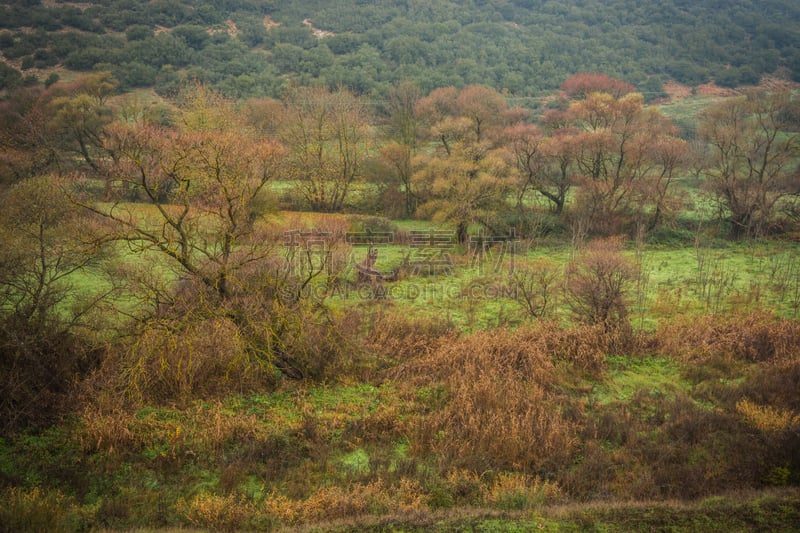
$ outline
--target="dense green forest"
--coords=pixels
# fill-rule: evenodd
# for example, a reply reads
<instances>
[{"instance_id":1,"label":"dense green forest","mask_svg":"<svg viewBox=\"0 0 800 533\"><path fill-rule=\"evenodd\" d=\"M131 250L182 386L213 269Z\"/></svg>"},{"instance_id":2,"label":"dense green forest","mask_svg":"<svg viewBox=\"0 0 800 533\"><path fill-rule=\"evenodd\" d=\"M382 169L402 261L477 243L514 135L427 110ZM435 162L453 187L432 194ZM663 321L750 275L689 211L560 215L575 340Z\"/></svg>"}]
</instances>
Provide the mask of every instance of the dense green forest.
<instances>
[{"instance_id":1,"label":"dense green forest","mask_svg":"<svg viewBox=\"0 0 800 533\"><path fill-rule=\"evenodd\" d=\"M277 96L290 84L346 86L357 92L379 97L400 80L413 80L426 92L438 87L484 84L522 98L550 92L575 72L603 72L633 84L650 99L662 96L662 84L669 79L693 86L712 80L727 87L756 84L763 74L779 73L800 80L800 6L790 0L718 2L714 0L650 2L635 0L554 2L533 0L455 1L363 1L353 0L288 2L247 0L222 2L171 0L140 2L113 0L82 3L26 1L0 3L0 50L6 61L0 65L0 88L28 83L53 81L61 67L76 71L111 70L125 89L154 85L162 95L172 94L183 80L200 80L234 97Z\"/></svg>"}]
</instances>

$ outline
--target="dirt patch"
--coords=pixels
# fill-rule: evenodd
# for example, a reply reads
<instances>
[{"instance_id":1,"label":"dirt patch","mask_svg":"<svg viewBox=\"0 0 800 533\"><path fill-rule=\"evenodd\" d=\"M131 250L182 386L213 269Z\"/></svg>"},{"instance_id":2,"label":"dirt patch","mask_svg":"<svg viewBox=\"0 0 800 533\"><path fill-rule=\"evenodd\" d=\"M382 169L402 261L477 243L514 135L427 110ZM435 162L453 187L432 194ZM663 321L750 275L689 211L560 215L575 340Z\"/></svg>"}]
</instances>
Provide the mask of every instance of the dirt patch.
<instances>
[{"instance_id":1,"label":"dirt patch","mask_svg":"<svg viewBox=\"0 0 800 533\"><path fill-rule=\"evenodd\" d=\"M232 37L235 37L241 34L241 32L236 25L232 20L228 19L226 22L226 28L222 29L214 28L207 30L208 35L212 35L222 33L226 33Z\"/></svg>"},{"instance_id":2,"label":"dirt patch","mask_svg":"<svg viewBox=\"0 0 800 533\"><path fill-rule=\"evenodd\" d=\"M670 100L676 100L689 97L694 95L715 96L721 97L726 96L731 96L739 94L739 90L720 87L712 82L703 84L693 87L679 83L673 80L671 80L663 84L663 88Z\"/></svg>"},{"instance_id":3,"label":"dirt patch","mask_svg":"<svg viewBox=\"0 0 800 533\"><path fill-rule=\"evenodd\" d=\"M783 90L796 90L800 89L800 83L795 82L780 76L764 75L761 80L758 88L772 91Z\"/></svg>"},{"instance_id":4,"label":"dirt patch","mask_svg":"<svg viewBox=\"0 0 800 533\"><path fill-rule=\"evenodd\" d=\"M671 80L663 84L663 89L667 94L670 100L679 99L688 97L692 95L692 88L689 86Z\"/></svg>"},{"instance_id":5,"label":"dirt patch","mask_svg":"<svg viewBox=\"0 0 800 533\"><path fill-rule=\"evenodd\" d=\"M717 85L713 82L698 85L695 92L699 95L723 97L734 96L741 93L738 89L724 88Z\"/></svg>"},{"instance_id":6,"label":"dirt patch","mask_svg":"<svg viewBox=\"0 0 800 533\"><path fill-rule=\"evenodd\" d=\"M263 25L266 31L268 31L272 29L273 28L278 27L282 24L280 23L275 21L269 16L265 16L263 20Z\"/></svg>"},{"instance_id":7,"label":"dirt patch","mask_svg":"<svg viewBox=\"0 0 800 533\"><path fill-rule=\"evenodd\" d=\"M676 100L696 95L720 97L727 97L742 94L744 88L727 88L721 87L712 82L707 83L692 87L671 80L663 84L663 89L668 95L668 100ZM756 89L769 91L786 90L796 90L800 89L800 84L779 76L771 75L764 75Z\"/></svg>"},{"instance_id":8,"label":"dirt patch","mask_svg":"<svg viewBox=\"0 0 800 533\"><path fill-rule=\"evenodd\" d=\"M227 32L230 36L234 37L239 35L242 33L241 32L236 25L231 19L227 19L229 20L226 20Z\"/></svg>"},{"instance_id":9,"label":"dirt patch","mask_svg":"<svg viewBox=\"0 0 800 533\"><path fill-rule=\"evenodd\" d=\"M313 26L309 18L303 20L303 24L311 29L312 33L315 37L319 39L329 37L336 35L332 32L326 31L318 29Z\"/></svg>"},{"instance_id":10,"label":"dirt patch","mask_svg":"<svg viewBox=\"0 0 800 533\"><path fill-rule=\"evenodd\" d=\"M45 0L41 3L46 7L63 7L65 6L78 8L82 11L84 11L93 5L92 3L84 2L58 2L55 0Z\"/></svg>"}]
</instances>

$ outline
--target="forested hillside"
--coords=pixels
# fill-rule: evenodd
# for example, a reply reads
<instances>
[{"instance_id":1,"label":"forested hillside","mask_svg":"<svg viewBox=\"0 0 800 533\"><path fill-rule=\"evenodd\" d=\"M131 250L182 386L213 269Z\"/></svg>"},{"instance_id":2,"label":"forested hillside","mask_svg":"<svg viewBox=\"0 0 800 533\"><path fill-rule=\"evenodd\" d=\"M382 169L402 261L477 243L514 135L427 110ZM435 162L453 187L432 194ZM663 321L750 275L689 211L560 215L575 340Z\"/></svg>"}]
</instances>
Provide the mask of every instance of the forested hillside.
<instances>
[{"instance_id":1,"label":"forested hillside","mask_svg":"<svg viewBox=\"0 0 800 533\"><path fill-rule=\"evenodd\" d=\"M779 73L800 81L800 5L790 0L685 1L599 0L546 1L542 0L439 0L431 2L416 0L310 0L287 2L272 0L187 1L177 0L73 2L26 0L0 4L0 88L39 82L51 83L68 71L111 70L124 89L153 86L163 95L171 94L185 79L200 80L233 97L277 96L290 84L344 85L361 94L382 95L399 80L413 80L426 92L438 87L481 83L517 96L535 96L554 89L575 72L603 72L633 84L650 99L662 94L662 83L670 79L693 86L712 80L723 86L755 85L764 73Z\"/></svg>"}]
</instances>

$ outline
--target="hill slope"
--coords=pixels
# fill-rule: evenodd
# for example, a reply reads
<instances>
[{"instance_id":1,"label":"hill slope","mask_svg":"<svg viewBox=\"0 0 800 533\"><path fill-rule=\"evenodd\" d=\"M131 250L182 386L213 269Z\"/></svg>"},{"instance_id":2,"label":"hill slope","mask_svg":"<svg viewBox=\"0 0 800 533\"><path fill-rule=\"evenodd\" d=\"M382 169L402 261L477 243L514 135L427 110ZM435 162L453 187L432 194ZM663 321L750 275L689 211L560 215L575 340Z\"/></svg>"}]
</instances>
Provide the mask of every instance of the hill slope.
<instances>
[{"instance_id":1,"label":"hill slope","mask_svg":"<svg viewBox=\"0 0 800 533\"><path fill-rule=\"evenodd\" d=\"M379 94L398 79L414 79L427 91L440 86L482 83L526 97L556 88L568 76L579 71L600 71L632 83L651 96L661 95L662 83L670 79L693 86L713 79L725 87L756 83L762 74L778 72L800 80L800 5L790 0L752 0L717 1L571 0L560 2L545 0L439 0L431 3L414 0L307 0L291 2L268 0L189 1L177 0L74 2L28 0L0 3L0 88L44 80L56 68L83 71L110 68L126 87L155 86L164 95L185 79L200 79L235 97L277 95L288 83L345 85L363 93Z\"/></svg>"}]
</instances>

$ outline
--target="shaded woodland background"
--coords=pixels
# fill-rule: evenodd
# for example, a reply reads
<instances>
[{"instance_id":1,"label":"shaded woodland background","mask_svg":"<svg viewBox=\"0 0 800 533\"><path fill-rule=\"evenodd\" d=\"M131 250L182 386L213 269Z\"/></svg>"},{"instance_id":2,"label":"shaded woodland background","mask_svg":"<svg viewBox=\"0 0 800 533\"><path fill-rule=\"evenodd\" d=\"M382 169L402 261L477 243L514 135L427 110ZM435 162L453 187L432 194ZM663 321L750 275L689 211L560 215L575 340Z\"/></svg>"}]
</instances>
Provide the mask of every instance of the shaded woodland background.
<instances>
[{"instance_id":1,"label":"shaded woodland background","mask_svg":"<svg viewBox=\"0 0 800 533\"><path fill-rule=\"evenodd\" d=\"M790 0L715 2L584 1L580 2L514 1L369 2L339 1L272 2L268 1L196 2L162 0L139 3L123 0L77 4L33 1L4 3L0 18L0 48L6 60L0 68L0 88L59 77L58 66L75 71L111 70L124 89L153 86L164 96L173 95L183 81L195 79L232 97L277 97L291 84L345 86L358 93L381 99L397 81L412 80L426 93L438 87L484 84L518 97L540 96L555 89L575 72L602 72L635 85L650 100L664 96L663 84L671 79L693 87L713 80L724 88L756 84L764 74L782 73L798 82L800 78L800 9Z\"/></svg>"}]
</instances>

